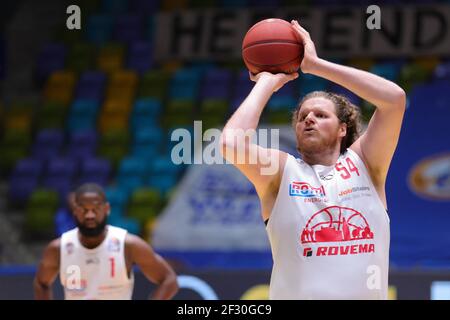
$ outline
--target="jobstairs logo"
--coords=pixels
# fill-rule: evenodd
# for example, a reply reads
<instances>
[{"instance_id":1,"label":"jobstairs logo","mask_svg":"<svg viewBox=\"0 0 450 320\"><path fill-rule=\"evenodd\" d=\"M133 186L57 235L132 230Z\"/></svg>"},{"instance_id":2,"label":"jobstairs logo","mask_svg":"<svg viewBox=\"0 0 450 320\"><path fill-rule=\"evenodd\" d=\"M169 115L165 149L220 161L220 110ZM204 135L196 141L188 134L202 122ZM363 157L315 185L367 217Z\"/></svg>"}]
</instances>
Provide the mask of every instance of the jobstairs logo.
<instances>
[{"instance_id":1,"label":"jobstairs logo","mask_svg":"<svg viewBox=\"0 0 450 320\"><path fill-rule=\"evenodd\" d=\"M193 135L188 129L180 128L174 130L171 135L171 141L178 142L172 149L171 154L171 159L174 164L228 164L243 165L247 164L260 166L262 175L270 175L275 174L278 170L279 163L278 158L278 153L272 151L268 148L279 150L279 129L261 129L257 130L251 129L246 130L240 129L228 129L223 132L216 128L207 129L203 134L202 127L202 121L194 121L194 126Z\"/></svg>"}]
</instances>

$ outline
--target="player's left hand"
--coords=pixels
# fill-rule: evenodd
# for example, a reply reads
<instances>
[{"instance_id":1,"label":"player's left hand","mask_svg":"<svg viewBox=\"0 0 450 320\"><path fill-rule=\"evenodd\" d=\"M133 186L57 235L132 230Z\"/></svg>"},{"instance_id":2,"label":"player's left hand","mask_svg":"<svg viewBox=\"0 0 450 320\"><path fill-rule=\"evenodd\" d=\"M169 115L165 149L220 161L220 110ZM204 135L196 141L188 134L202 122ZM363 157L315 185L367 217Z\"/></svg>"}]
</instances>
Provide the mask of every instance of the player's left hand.
<instances>
[{"instance_id":1,"label":"player's left hand","mask_svg":"<svg viewBox=\"0 0 450 320\"><path fill-rule=\"evenodd\" d=\"M304 29L296 20L292 20L291 23L293 28L302 40L304 47L304 56L300 67L303 73L311 73L314 67L319 59L316 52L315 46L310 36L309 32Z\"/></svg>"}]
</instances>

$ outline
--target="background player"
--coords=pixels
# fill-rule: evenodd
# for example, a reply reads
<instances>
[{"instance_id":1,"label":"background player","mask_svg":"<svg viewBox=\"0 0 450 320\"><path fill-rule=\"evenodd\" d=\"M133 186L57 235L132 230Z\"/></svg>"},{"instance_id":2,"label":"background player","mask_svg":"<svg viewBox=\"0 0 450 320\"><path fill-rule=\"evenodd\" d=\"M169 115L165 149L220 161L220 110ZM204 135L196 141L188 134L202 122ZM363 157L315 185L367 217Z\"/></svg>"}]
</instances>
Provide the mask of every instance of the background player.
<instances>
[{"instance_id":1,"label":"background player","mask_svg":"<svg viewBox=\"0 0 450 320\"><path fill-rule=\"evenodd\" d=\"M66 299L131 299L134 285L133 264L138 265L144 275L158 286L152 294L151 299L170 299L176 294L178 287L175 272L162 257L155 253L147 243L137 236L128 233L123 229L107 225L107 217L109 213L110 207L102 188L95 184L84 184L75 191L75 202L71 207L78 227L64 233L61 237L50 242L45 250L34 280L35 299L52 299L52 291L51 287L59 272Z\"/></svg>"}]
</instances>

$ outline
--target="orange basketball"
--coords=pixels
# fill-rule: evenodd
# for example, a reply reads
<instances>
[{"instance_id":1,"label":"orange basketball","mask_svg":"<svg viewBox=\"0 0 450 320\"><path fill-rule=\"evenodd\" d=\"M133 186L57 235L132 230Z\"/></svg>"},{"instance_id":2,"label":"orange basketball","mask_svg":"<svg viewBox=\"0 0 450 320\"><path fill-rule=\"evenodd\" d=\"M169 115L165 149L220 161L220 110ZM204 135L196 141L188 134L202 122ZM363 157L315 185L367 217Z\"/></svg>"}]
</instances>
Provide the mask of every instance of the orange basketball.
<instances>
[{"instance_id":1,"label":"orange basketball","mask_svg":"<svg viewBox=\"0 0 450 320\"><path fill-rule=\"evenodd\" d=\"M255 74L263 71L267 71L273 73L292 73L297 71L300 67L301 62L303 58L303 44L300 37L297 34L290 23L281 19L272 18L260 21L250 28L244 38L242 46L242 53L243 59L248 69Z\"/></svg>"}]
</instances>

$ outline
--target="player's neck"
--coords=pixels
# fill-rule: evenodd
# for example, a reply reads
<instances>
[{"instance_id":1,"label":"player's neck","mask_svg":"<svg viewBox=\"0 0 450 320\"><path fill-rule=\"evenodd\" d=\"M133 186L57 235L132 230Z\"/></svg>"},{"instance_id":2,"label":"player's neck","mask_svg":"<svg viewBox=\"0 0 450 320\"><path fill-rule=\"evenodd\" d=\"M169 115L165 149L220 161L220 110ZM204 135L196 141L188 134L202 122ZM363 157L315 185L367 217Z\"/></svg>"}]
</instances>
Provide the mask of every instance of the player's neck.
<instances>
[{"instance_id":1,"label":"player's neck","mask_svg":"<svg viewBox=\"0 0 450 320\"><path fill-rule=\"evenodd\" d=\"M89 237L83 236L79 231L78 236L79 240L82 246L88 249L93 249L97 247L105 240L107 233L107 226L100 235L95 237Z\"/></svg>"},{"instance_id":2,"label":"player's neck","mask_svg":"<svg viewBox=\"0 0 450 320\"><path fill-rule=\"evenodd\" d=\"M327 149L320 152L303 152L302 155L302 160L308 164L311 165L319 165L330 166L335 165L336 162L339 157L340 154L339 149Z\"/></svg>"}]
</instances>

